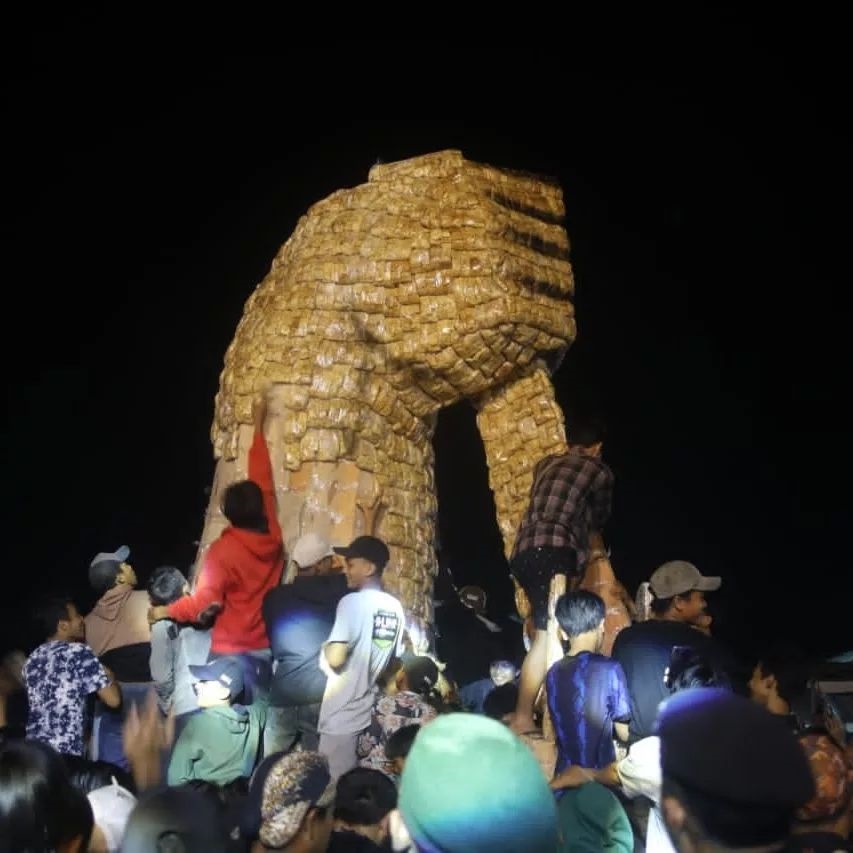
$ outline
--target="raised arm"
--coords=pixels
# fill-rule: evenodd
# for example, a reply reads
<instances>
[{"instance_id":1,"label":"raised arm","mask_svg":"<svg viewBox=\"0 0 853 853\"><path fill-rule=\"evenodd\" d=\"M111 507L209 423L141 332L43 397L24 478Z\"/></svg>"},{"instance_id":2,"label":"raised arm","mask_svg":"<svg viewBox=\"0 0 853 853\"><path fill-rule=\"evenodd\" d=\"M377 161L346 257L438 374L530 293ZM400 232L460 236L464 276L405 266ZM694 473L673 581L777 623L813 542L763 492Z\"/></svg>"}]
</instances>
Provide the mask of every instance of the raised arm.
<instances>
[{"instance_id":1,"label":"raised arm","mask_svg":"<svg viewBox=\"0 0 853 853\"><path fill-rule=\"evenodd\" d=\"M281 541L282 535L277 515L277 506L275 494L275 487L269 450L264 435L264 428L268 411L267 394L265 393L256 397L252 405L252 413L254 428L254 434L248 457L248 477L259 486L263 494L264 506L270 532Z\"/></svg>"}]
</instances>

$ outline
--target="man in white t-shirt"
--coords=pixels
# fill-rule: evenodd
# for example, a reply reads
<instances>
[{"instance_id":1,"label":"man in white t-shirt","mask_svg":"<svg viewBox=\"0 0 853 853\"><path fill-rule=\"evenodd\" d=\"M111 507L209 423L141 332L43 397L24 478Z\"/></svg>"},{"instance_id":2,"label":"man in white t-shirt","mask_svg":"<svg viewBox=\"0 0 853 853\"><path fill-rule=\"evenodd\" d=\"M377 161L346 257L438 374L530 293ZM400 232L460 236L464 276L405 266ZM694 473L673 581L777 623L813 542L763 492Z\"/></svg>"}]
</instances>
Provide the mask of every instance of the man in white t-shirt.
<instances>
[{"instance_id":1,"label":"man in white t-shirt","mask_svg":"<svg viewBox=\"0 0 853 853\"><path fill-rule=\"evenodd\" d=\"M371 722L374 686L394 656L402 653L402 640L405 623L404 611L399 601L381 589L382 573L390 558L389 550L383 541L373 536L359 536L347 547L333 549L345 558L345 572L348 586L353 592L344 596L338 604L333 628L321 654L321 663L327 670L328 678L319 715L318 730L320 734L319 751L328 758L334 779L357 765L356 747L358 736Z\"/></svg>"}]
</instances>

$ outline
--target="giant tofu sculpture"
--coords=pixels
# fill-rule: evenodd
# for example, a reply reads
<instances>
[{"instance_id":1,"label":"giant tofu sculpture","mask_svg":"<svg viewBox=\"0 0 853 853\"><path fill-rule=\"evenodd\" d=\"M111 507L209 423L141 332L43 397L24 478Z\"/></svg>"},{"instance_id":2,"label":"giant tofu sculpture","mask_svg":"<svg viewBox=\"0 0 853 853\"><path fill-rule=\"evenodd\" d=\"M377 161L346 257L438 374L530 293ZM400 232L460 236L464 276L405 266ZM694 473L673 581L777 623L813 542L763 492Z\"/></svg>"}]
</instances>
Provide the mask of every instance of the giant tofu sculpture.
<instances>
[{"instance_id":1,"label":"giant tofu sculpture","mask_svg":"<svg viewBox=\"0 0 853 853\"><path fill-rule=\"evenodd\" d=\"M548 376L574 338L573 282L561 189L551 180L468 161L459 151L450 150L371 168L366 184L337 192L311 207L272 262L271 269L249 299L225 359L211 432L217 464L199 555L227 524L219 509L222 490L246 474L247 451L251 441L250 401L260 389L272 386L267 432L275 473L280 521L287 545L311 529L342 545L361 533L373 533L387 542L393 554L384 583L403 602L413 627L431 624L436 510L432 438L438 411L463 399L474 405L486 455L499 525L508 555L529 497L533 466L543 455L567 450L563 416Z\"/></svg>"}]
</instances>

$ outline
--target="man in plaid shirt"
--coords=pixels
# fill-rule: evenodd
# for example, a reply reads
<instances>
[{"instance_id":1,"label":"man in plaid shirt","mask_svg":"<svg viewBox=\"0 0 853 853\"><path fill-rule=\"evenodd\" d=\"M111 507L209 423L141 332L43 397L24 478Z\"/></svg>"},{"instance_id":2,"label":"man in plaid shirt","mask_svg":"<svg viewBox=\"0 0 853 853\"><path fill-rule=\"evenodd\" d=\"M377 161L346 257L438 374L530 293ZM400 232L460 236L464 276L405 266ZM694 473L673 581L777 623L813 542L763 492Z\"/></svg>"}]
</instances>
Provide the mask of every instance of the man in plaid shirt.
<instances>
[{"instance_id":1,"label":"man in plaid shirt","mask_svg":"<svg viewBox=\"0 0 853 853\"><path fill-rule=\"evenodd\" d=\"M601 458L602 434L600 427L591 423L577 426L572 432L573 439L569 453L545 457L536 464L528 508L519 528L510 562L510 571L526 594L531 606L536 633L522 668L518 703L512 726L516 731L525 732L534 728L533 707L546 672L548 601L551 579L556 574L566 574L570 580L581 576L589 558L591 534L601 532L610 514L614 474Z\"/></svg>"}]
</instances>

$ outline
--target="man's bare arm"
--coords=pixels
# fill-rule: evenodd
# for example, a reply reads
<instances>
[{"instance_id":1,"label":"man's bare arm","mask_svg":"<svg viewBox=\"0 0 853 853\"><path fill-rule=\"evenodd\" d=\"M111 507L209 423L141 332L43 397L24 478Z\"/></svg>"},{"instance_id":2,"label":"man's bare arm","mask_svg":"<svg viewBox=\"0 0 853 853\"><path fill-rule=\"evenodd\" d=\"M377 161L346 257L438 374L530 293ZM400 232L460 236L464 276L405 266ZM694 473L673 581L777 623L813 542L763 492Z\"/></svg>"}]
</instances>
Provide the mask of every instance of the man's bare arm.
<instances>
[{"instance_id":1,"label":"man's bare arm","mask_svg":"<svg viewBox=\"0 0 853 853\"><path fill-rule=\"evenodd\" d=\"M122 699L120 688L117 683L114 681L97 691L98 698L109 708L116 709L120 707Z\"/></svg>"},{"instance_id":2,"label":"man's bare arm","mask_svg":"<svg viewBox=\"0 0 853 853\"><path fill-rule=\"evenodd\" d=\"M330 667L336 671L343 667L347 660L349 655L349 648L347 643L343 642L327 642L323 648L323 652L326 660Z\"/></svg>"}]
</instances>

